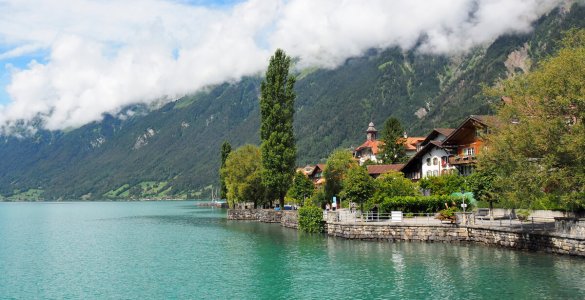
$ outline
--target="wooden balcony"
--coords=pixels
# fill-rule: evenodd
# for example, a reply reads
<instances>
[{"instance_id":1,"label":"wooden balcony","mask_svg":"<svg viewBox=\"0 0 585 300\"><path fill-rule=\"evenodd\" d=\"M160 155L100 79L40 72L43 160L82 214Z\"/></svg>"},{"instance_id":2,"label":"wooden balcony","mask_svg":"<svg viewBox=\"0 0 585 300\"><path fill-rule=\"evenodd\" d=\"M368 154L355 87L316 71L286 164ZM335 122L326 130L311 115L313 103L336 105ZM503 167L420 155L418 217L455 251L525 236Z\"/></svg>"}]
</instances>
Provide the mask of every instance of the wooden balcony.
<instances>
[{"instance_id":1,"label":"wooden balcony","mask_svg":"<svg viewBox=\"0 0 585 300\"><path fill-rule=\"evenodd\" d=\"M472 156L453 156L449 157L449 164L452 165L456 165L473 164L477 162L477 157L474 155L470 155Z\"/></svg>"}]
</instances>

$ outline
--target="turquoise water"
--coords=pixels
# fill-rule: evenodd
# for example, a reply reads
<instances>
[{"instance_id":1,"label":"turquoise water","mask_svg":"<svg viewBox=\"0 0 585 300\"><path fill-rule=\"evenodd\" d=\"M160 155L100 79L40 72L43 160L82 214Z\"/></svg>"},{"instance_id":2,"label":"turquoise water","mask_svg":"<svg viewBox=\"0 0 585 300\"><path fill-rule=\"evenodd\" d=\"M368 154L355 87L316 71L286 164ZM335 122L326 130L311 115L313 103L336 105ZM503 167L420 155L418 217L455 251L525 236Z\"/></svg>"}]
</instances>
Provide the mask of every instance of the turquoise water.
<instances>
[{"instance_id":1,"label":"turquoise water","mask_svg":"<svg viewBox=\"0 0 585 300\"><path fill-rule=\"evenodd\" d=\"M225 210L195 207L194 202L100 202L94 203L0 203L0 299L172 299L176 298L249 299L317 298L340 299L419 299L423 298L446 299L581 299L585 298L585 259L508 250L483 246L415 243L387 243L352 241L328 237L324 235L307 235L275 225L252 222L234 222L225 220Z\"/></svg>"}]
</instances>

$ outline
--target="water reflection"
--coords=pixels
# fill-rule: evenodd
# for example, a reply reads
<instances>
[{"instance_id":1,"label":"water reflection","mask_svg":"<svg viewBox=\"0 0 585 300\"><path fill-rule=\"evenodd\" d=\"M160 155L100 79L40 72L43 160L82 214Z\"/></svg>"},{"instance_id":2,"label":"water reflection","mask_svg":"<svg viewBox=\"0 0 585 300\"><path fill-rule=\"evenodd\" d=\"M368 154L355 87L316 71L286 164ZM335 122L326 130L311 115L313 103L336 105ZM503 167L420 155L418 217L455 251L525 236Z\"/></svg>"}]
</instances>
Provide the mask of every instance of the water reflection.
<instances>
[{"instance_id":1,"label":"water reflection","mask_svg":"<svg viewBox=\"0 0 585 300\"><path fill-rule=\"evenodd\" d=\"M1 298L163 298L232 298L236 299L267 298L415 299L428 298L464 299L491 298L585 298L585 260L566 257L471 245L432 244L413 242L390 243L346 240L319 234L307 234L273 224L225 220L225 210L197 207L188 202L154 203L72 203L68 205L8 205L0 207L0 273L4 275L0 283Z\"/></svg>"}]
</instances>

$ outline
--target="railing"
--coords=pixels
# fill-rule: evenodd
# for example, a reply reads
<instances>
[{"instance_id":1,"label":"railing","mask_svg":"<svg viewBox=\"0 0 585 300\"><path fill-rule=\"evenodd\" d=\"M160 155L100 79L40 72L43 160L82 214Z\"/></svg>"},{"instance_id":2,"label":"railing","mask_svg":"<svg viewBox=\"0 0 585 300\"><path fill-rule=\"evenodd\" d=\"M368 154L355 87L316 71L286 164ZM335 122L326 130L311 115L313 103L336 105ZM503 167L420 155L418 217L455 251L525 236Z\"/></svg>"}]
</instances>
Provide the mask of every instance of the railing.
<instances>
[{"instance_id":1,"label":"railing","mask_svg":"<svg viewBox=\"0 0 585 300\"><path fill-rule=\"evenodd\" d=\"M375 222L379 223L384 222L392 223L401 222L424 224L441 224L440 220L435 219L436 213L403 213L399 211L395 212L387 213L365 212L363 213L359 211L353 212L341 210L335 212L329 217L326 212L325 217L326 220L334 222L353 223L364 222L366 223L371 222Z\"/></svg>"},{"instance_id":2,"label":"railing","mask_svg":"<svg viewBox=\"0 0 585 300\"><path fill-rule=\"evenodd\" d=\"M527 217L526 219L522 220L510 214L499 218L490 219L489 217L482 216L480 217L474 216L474 224L476 225L492 227L502 227L522 230L535 231L550 231L555 229L555 218L537 217Z\"/></svg>"},{"instance_id":3,"label":"railing","mask_svg":"<svg viewBox=\"0 0 585 300\"><path fill-rule=\"evenodd\" d=\"M338 210L329 214L324 211L324 219L330 222L355 223L400 223L417 225L431 225L454 224L476 226L494 227L516 229L526 231L535 231L554 230L555 226L554 222L554 218L534 217L529 217L525 220L521 220L512 215L508 215L493 219L485 215L474 213L456 213L457 219L452 221L436 219L437 213L409 213L395 212L389 213L365 212L363 213L359 211L351 212L347 210Z\"/></svg>"}]
</instances>

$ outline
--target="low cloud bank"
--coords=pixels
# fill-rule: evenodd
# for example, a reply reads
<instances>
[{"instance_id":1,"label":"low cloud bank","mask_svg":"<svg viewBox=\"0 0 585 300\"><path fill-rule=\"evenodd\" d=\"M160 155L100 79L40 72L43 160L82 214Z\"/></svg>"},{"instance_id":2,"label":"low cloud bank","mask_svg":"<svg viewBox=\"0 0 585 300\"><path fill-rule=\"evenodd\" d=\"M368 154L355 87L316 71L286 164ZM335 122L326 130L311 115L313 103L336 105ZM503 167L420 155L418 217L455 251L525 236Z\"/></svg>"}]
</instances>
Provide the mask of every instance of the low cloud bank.
<instances>
[{"instance_id":1,"label":"low cloud bank","mask_svg":"<svg viewBox=\"0 0 585 300\"><path fill-rule=\"evenodd\" d=\"M35 119L51 130L75 127L101 119L104 113L116 114L127 105L171 100L213 84L239 80L242 76L258 74L265 69L270 55L278 46L299 59L299 67L317 66L333 69L350 57L361 55L368 49L398 46L408 50L424 36L421 52L441 54L460 52L490 41L505 33L527 32L531 30L531 23L560 4L561 0L454 0L450 1L408 0L401 1L301 0L249 0L230 7L199 7L177 1L145 0L113 1L49 1L10 0L0 3L0 50L0 59L10 71L11 80L6 89L12 102L0 107L0 132L9 133L14 124L29 124ZM49 53L43 62L32 61L24 67L18 68L10 65L11 59L21 58L39 51Z\"/></svg>"}]
</instances>

